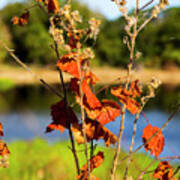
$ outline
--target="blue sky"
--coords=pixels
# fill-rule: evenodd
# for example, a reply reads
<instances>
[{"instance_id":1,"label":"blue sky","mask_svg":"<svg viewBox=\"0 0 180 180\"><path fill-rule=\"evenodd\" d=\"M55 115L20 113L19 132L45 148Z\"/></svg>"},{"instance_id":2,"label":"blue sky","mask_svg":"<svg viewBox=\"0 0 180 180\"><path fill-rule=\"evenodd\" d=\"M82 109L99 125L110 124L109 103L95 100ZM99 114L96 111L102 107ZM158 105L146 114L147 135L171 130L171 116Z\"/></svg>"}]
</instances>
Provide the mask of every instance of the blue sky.
<instances>
[{"instance_id":1,"label":"blue sky","mask_svg":"<svg viewBox=\"0 0 180 180\"><path fill-rule=\"evenodd\" d=\"M114 3L110 0L77 0L85 4L87 4L90 9L100 12L105 15L108 19L114 19L120 16L120 13L118 9ZM23 1L21 0L0 0L0 8L2 8L8 3L12 3L18 1ZM169 0L171 6L180 6L180 0ZM131 8L133 8L133 3L134 5L136 0L128 0L128 2L127 6ZM150 0L140 0L140 4L142 5L149 1ZM155 0L155 2L158 2L160 0Z\"/></svg>"}]
</instances>

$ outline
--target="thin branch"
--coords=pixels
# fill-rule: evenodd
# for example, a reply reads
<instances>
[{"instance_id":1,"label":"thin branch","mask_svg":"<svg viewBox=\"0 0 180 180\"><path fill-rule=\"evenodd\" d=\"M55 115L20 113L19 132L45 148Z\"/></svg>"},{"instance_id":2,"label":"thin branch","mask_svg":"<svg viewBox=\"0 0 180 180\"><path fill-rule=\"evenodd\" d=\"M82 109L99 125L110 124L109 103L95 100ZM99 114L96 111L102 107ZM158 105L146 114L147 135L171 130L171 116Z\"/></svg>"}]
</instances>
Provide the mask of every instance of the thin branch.
<instances>
[{"instance_id":1,"label":"thin branch","mask_svg":"<svg viewBox=\"0 0 180 180\"><path fill-rule=\"evenodd\" d=\"M139 10L139 0L136 0L136 16L138 16Z\"/></svg>"},{"instance_id":2,"label":"thin branch","mask_svg":"<svg viewBox=\"0 0 180 180\"><path fill-rule=\"evenodd\" d=\"M81 63L79 59L77 59L78 69L79 74L80 78L79 88L80 96L80 106L81 112L82 126L82 130L84 141L85 151L85 155L87 163L88 179L89 180L90 180L90 163L88 155L88 146L86 133L86 129L85 114L83 106L84 93L83 92L82 85L84 78L84 74L82 77L81 64Z\"/></svg>"},{"instance_id":3,"label":"thin branch","mask_svg":"<svg viewBox=\"0 0 180 180\"><path fill-rule=\"evenodd\" d=\"M62 83L62 88L65 100L67 101L67 94L65 85L64 81L63 74L60 68L58 68L58 70L60 75L61 85ZM54 49L56 53L56 55L59 61L60 58L60 55L58 49L58 45L56 41L54 40L55 49Z\"/></svg>"},{"instance_id":4,"label":"thin branch","mask_svg":"<svg viewBox=\"0 0 180 180\"><path fill-rule=\"evenodd\" d=\"M127 76L127 80L125 86L125 87L127 90L130 83L130 79L132 71L132 69L134 61L134 55L135 45L137 33L137 27L138 15L136 15L136 22L134 23L133 30L133 34L130 33L130 34L127 32L129 35L131 42L130 56L129 61L127 73L128 74ZM120 132L119 134L117 148L114 156L113 165L111 171L111 175L110 173L111 180L114 180L115 178L115 173L118 163L118 159L121 149L121 143L122 135L124 130L124 126L125 116L126 105L124 105L122 111L121 119ZM139 1L137 0L137 9L139 5Z\"/></svg>"},{"instance_id":5,"label":"thin branch","mask_svg":"<svg viewBox=\"0 0 180 180\"><path fill-rule=\"evenodd\" d=\"M174 179L172 178L176 176L176 175L180 170L180 166L178 166L174 172L172 177L170 178Z\"/></svg>"},{"instance_id":6,"label":"thin branch","mask_svg":"<svg viewBox=\"0 0 180 180\"><path fill-rule=\"evenodd\" d=\"M147 123L148 125L149 123L149 121L144 111L141 112Z\"/></svg>"},{"instance_id":7,"label":"thin branch","mask_svg":"<svg viewBox=\"0 0 180 180\"><path fill-rule=\"evenodd\" d=\"M124 126L125 116L126 105L124 105L122 109L121 116L120 131L118 138L118 142L116 151L114 157L113 164L111 169L111 173L110 176L111 180L114 180L115 178L115 173L117 166L118 162L118 158L121 150L121 145L122 135L124 130Z\"/></svg>"},{"instance_id":8,"label":"thin branch","mask_svg":"<svg viewBox=\"0 0 180 180\"><path fill-rule=\"evenodd\" d=\"M93 156L94 152L94 144L92 139L91 141L91 147L90 156L90 160Z\"/></svg>"},{"instance_id":9,"label":"thin branch","mask_svg":"<svg viewBox=\"0 0 180 180\"><path fill-rule=\"evenodd\" d=\"M133 129L133 133L131 141L131 144L129 148L129 156L125 171L124 178L124 180L126 180L127 179L128 171L131 160L131 155L130 155L133 149L135 137L136 132L137 128L137 122L139 118L140 113L139 112L136 116L135 120L134 121Z\"/></svg>"},{"instance_id":10,"label":"thin branch","mask_svg":"<svg viewBox=\"0 0 180 180\"><path fill-rule=\"evenodd\" d=\"M138 10L140 11L144 9L154 2L154 0L152 0L148 2L143 6Z\"/></svg>"},{"instance_id":11,"label":"thin branch","mask_svg":"<svg viewBox=\"0 0 180 180\"><path fill-rule=\"evenodd\" d=\"M151 139L155 136L167 126L169 122L173 119L174 115L179 111L180 111L180 106L179 104L173 113L172 113L168 119L158 131L155 132L157 133L155 133L144 143L137 148L136 147L136 151L135 149L130 155L128 155L121 159L119 163L123 162L125 160L131 155L137 152L142 148L148 143L150 143L148 142L152 140Z\"/></svg>"},{"instance_id":12,"label":"thin branch","mask_svg":"<svg viewBox=\"0 0 180 180\"><path fill-rule=\"evenodd\" d=\"M53 93L57 95L58 97L63 98L63 96L51 86L46 82L45 81L45 80L34 72L24 63L14 54L14 50L13 50L9 48L1 41L0 41L3 46L8 52L10 55L16 62L17 63L23 68L30 73L31 73L31 75L37 79L49 90Z\"/></svg>"},{"instance_id":13,"label":"thin branch","mask_svg":"<svg viewBox=\"0 0 180 180\"><path fill-rule=\"evenodd\" d=\"M136 179L137 180L141 180L143 175L144 175L147 170L155 163L159 160L158 159L154 159L149 165L144 168L144 169L139 175Z\"/></svg>"},{"instance_id":14,"label":"thin branch","mask_svg":"<svg viewBox=\"0 0 180 180\"><path fill-rule=\"evenodd\" d=\"M40 3L41 2L36 1L38 2L36 2L39 7L43 12L45 14L49 17L49 14L48 13Z\"/></svg>"},{"instance_id":15,"label":"thin branch","mask_svg":"<svg viewBox=\"0 0 180 180\"><path fill-rule=\"evenodd\" d=\"M24 9L27 11L37 6L38 6L37 2L36 4L34 4Z\"/></svg>"},{"instance_id":16,"label":"thin branch","mask_svg":"<svg viewBox=\"0 0 180 180\"><path fill-rule=\"evenodd\" d=\"M152 15L151 15L139 28L137 31L138 34L151 20L155 17Z\"/></svg>"},{"instance_id":17,"label":"thin branch","mask_svg":"<svg viewBox=\"0 0 180 180\"><path fill-rule=\"evenodd\" d=\"M68 130L71 143L72 147L72 151L74 158L76 166L77 173L79 176L80 172L79 162L76 150L75 145L73 134L71 128L70 120L68 117ZM61 70L61 69L58 68L59 74L60 74L60 78L62 86L64 96L65 102L65 106L67 115L69 116L68 107L67 93L64 81L63 74ZM59 61L60 58L60 55L58 49L58 45L56 41L54 39L55 49L56 55Z\"/></svg>"}]
</instances>

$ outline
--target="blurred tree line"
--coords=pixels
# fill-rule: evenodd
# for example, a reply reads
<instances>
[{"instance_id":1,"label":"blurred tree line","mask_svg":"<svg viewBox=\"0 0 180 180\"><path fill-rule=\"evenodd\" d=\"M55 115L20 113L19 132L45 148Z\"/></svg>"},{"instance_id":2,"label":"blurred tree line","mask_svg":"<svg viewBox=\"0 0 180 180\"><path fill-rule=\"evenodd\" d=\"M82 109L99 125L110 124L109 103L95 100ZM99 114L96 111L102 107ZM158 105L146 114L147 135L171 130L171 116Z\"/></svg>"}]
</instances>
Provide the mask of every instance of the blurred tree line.
<instances>
[{"instance_id":1,"label":"blurred tree line","mask_svg":"<svg viewBox=\"0 0 180 180\"><path fill-rule=\"evenodd\" d=\"M15 49L19 57L27 63L37 64L41 65L48 64L54 64L56 61L56 57L50 45L53 43L48 33L48 28L49 26L47 18L45 14L37 8L31 9L31 14L29 24L23 27L13 26L11 20L14 15L19 15L23 13L25 8L31 5L33 3L20 3L10 4L0 11L0 39L4 41L9 46ZM180 15L180 8L169 8L163 12L158 19L149 24L140 34L137 40L137 49L142 53L142 57L138 60L143 66L160 67L168 65L180 65ZM126 66L128 57L127 49L123 42L123 38L125 34L124 29L125 20L121 17L113 21L108 21L100 14L90 11L86 6L73 1L72 9L78 9L84 20L82 26L85 26L89 19L93 16L102 20L101 30L95 45L96 61L95 59L96 64L102 65L121 66ZM0 63L5 62L8 56L6 51L0 46Z\"/></svg>"}]
</instances>

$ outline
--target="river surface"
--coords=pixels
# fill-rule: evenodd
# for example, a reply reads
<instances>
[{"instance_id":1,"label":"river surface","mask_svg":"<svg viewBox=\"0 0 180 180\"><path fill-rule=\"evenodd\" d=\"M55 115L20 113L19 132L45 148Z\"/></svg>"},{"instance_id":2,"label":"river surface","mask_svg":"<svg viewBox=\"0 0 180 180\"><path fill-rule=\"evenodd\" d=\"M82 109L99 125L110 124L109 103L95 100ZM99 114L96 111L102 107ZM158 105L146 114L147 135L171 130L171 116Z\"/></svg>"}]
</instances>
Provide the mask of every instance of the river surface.
<instances>
[{"instance_id":1,"label":"river surface","mask_svg":"<svg viewBox=\"0 0 180 180\"><path fill-rule=\"evenodd\" d=\"M3 139L9 142L20 140L31 140L37 137L40 137L45 139L51 143L61 140L68 139L68 134L66 130L62 135L58 131L54 131L50 133L46 134L45 130L48 124L51 123L50 110L50 106L58 101L58 98L54 95L41 86L17 86L13 88L0 93L0 122L2 122L4 127L4 135ZM141 114L140 118L137 124L137 132L135 138L135 142L134 149L142 144L142 135L143 129L147 124L147 120L154 126L161 127L166 121L170 115L170 114L177 105L180 99L180 86L176 87L172 87L167 85L165 85L157 90L156 94L156 98L152 99L147 105L145 111L145 115ZM180 155L180 113L175 115L173 119L163 131L165 138L165 146L163 152L160 156L169 156ZM130 145L133 128L133 122L135 117L128 113L127 112L125 122L125 130L122 139L122 147L126 150L128 150L128 146ZM112 122L107 125L108 129L111 130L114 134L118 135L120 124L120 117L114 122ZM104 95L103 93L99 95L99 98L104 98ZM54 88L59 89L59 85L54 85ZM105 95L108 99L108 93ZM71 101L71 93L69 97ZM142 153L145 150L142 148ZM100 143L104 143L101 140Z\"/></svg>"},{"instance_id":2,"label":"river surface","mask_svg":"<svg viewBox=\"0 0 180 180\"><path fill-rule=\"evenodd\" d=\"M4 140L11 142L17 140L31 140L36 137L40 137L46 139L51 143L61 140L68 139L68 134L66 130L62 135L58 131L54 131L48 134L44 133L47 125L51 122L51 118L49 113L42 113L26 111L27 112L14 112L6 114L0 114L0 120L3 124L5 133ZM172 120L168 125L163 131L165 138L165 146L161 156L169 156L180 155L180 114L176 114ZM144 113L145 115L141 114L140 118L137 124L137 132L135 138L135 144L134 149L143 143L141 137L142 135L143 129L147 124L147 119L154 126L161 127L166 121L171 114L164 112L160 110L149 110ZM125 121L125 130L122 139L122 147L126 150L128 150L128 146L130 145L132 133L133 125L133 121L135 117L127 113ZM109 123L106 127L114 133L118 135L120 123L120 118L117 118L115 122ZM145 151L142 148L141 152Z\"/></svg>"}]
</instances>

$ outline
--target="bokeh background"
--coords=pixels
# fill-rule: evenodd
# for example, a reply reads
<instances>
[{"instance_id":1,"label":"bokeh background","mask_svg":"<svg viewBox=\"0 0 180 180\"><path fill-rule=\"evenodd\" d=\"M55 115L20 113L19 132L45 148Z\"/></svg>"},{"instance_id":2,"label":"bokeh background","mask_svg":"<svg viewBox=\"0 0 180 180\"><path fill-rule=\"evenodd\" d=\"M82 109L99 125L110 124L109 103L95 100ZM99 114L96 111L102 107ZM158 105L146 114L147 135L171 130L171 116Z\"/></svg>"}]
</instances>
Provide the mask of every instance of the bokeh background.
<instances>
[{"instance_id":1,"label":"bokeh background","mask_svg":"<svg viewBox=\"0 0 180 180\"><path fill-rule=\"evenodd\" d=\"M75 175L73 161L67 138L67 132L61 134L58 132L53 132L49 134L44 133L46 126L51 122L50 111L50 106L60 100L56 96L47 90L27 72L18 66L8 54L0 43L0 120L4 126L5 136L3 139L7 141L10 147L11 154L10 159L10 167L7 169L0 169L0 179L7 180L24 180L49 179L53 180L62 179L73 179ZM163 123L167 120L170 114L180 101L180 4L179 0L170 1L170 6L164 11L141 32L137 40L137 50L142 53L141 58L135 63L136 75L144 82L149 81L152 76L157 76L162 82L161 87L157 90L155 99L150 100L139 120L135 148L141 144L142 129L147 125L147 119L154 125L161 127ZM0 0L0 39L9 47L15 50L15 54L25 63L29 65L33 71L40 75L60 92L61 87L55 65L57 60L55 54L50 46L52 42L48 32L49 26L46 16L37 8L32 8L29 24L23 27L19 27L12 25L12 17L15 15L20 15L26 7L31 6L32 1ZM109 0L81 0L77 1L72 1L72 8L79 10L84 20L82 26L86 26L89 19L93 16L101 20L100 33L94 46L94 52L96 56L92 63L92 67L101 80L96 89L100 88L106 84L112 85L113 81L116 77L124 75L128 60L128 56L127 49L123 43L123 38L125 35L124 28L125 22L114 3ZM163 132L166 139L165 147L161 156L165 156L180 155L180 133L179 129L180 125L180 113L177 113L173 120ZM143 150L141 150L129 171L135 176L145 166L152 161L152 157L145 155ZM94 172L102 179L107 179L107 174L111 164L112 156L112 149L106 149L100 141L100 149L104 150L106 154L106 158L103 167ZM122 156L126 154L132 133L132 124L134 117L127 113L125 126L126 128L123 138L123 149ZM120 118L117 118L116 122L110 123L107 127L116 134L118 134ZM121 178L124 163L118 168L117 179ZM108 92L103 92L98 95L100 99L105 96L112 98ZM133 0L128 6L133 13ZM71 102L74 100L70 91L68 97ZM68 89L68 78L65 74L66 83ZM74 107L78 113L78 107ZM178 160L174 164L180 164ZM149 179L148 173L145 179ZM148 11L144 13L148 16ZM157 166L155 164L151 170ZM78 148L82 149L83 145Z\"/></svg>"}]
</instances>

